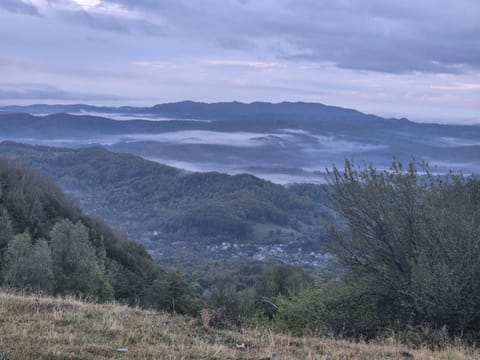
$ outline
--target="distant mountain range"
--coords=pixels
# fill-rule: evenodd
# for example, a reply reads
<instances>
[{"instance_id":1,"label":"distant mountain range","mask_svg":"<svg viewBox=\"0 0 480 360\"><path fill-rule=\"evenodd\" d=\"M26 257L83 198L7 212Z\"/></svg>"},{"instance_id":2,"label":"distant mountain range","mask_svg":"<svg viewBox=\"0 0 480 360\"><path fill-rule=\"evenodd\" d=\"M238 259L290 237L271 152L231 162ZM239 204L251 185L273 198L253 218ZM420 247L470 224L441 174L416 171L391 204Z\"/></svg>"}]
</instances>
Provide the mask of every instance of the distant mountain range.
<instances>
[{"instance_id":1,"label":"distant mountain range","mask_svg":"<svg viewBox=\"0 0 480 360\"><path fill-rule=\"evenodd\" d=\"M324 182L324 169L335 164L341 167L345 158L353 158L358 164L372 163L381 168L389 166L393 157L403 161L424 160L436 166L439 173L452 169L472 173L480 173L480 126L425 124L415 123L405 119L386 119L354 110L313 103L258 103L245 104L236 102L207 104L186 101L147 107L102 107L87 105L49 105L9 106L0 108L0 140L11 140L34 144L74 147L99 144L113 151L130 153L163 163L193 171L217 171L235 174L247 172L282 184L296 182Z\"/></svg>"},{"instance_id":2,"label":"distant mountain range","mask_svg":"<svg viewBox=\"0 0 480 360\"><path fill-rule=\"evenodd\" d=\"M114 107L96 106L84 104L59 105L39 104L24 106L10 106L0 107L0 111L41 115L60 113L80 114L85 113L113 114L148 116L155 117L162 116L166 118L181 119L226 120L234 120L254 118L258 119L283 120L281 119L314 120L371 120L383 121L383 118L372 115L367 115L355 110L316 103L294 102L271 103L265 102L242 103L238 102L206 103L187 101L182 102L159 104L149 107L136 107L128 106Z\"/></svg>"}]
</instances>

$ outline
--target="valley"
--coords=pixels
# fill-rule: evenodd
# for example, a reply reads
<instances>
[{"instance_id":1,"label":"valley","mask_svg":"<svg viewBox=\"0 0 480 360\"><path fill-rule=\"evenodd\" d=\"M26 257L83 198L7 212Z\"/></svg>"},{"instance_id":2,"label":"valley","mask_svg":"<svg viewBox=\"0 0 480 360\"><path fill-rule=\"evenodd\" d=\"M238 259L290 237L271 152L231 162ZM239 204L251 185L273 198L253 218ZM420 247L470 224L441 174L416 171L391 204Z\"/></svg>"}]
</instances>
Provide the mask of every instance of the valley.
<instances>
[{"instance_id":1,"label":"valley","mask_svg":"<svg viewBox=\"0 0 480 360\"><path fill-rule=\"evenodd\" d=\"M155 259L163 264L183 259L182 263L228 259L232 261L275 260L305 266L317 266L328 262L330 256L325 254L324 247L329 241L322 223L333 219L335 213L325 205L325 189L321 186L303 184L293 185L287 188L246 174L233 176L219 173L193 173L149 161L133 155L113 153L101 147L73 149L26 145L4 141L0 146L0 155L14 159L45 174L59 183L68 194L78 199L83 209L90 214L102 216L112 225L127 232L129 236L143 243Z\"/></svg>"}]
</instances>

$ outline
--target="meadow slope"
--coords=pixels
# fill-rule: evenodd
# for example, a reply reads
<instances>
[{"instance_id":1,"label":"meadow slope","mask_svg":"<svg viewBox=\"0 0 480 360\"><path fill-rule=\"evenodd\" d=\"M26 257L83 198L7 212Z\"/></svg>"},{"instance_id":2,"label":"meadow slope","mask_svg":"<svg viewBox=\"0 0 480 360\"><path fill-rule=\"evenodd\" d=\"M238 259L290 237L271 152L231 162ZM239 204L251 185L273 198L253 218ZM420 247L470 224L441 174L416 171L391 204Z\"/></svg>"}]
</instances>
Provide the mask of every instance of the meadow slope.
<instances>
[{"instance_id":1,"label":"meadow slope","mask_svg":"<svg viewBox=\"0 0 480 360\"><path fill-rule=\"evenodd\" d=\"M433 352L425 348L412 349L388 339L381 343L368 343L309 337L298 338L273 334L267 331L249 330L239 332L205 329L198 320L111 304L104 305L92 304L76 300L14 295L7 293L0 293L0 359L267 359L447 359L480 359L480 351L460 346L446 348L440 351ZM247 349L243 350L236 349L236 344L246 344ZM128 348L128 352L117 352L121 348Z\"/></svg>"}]
</instances>

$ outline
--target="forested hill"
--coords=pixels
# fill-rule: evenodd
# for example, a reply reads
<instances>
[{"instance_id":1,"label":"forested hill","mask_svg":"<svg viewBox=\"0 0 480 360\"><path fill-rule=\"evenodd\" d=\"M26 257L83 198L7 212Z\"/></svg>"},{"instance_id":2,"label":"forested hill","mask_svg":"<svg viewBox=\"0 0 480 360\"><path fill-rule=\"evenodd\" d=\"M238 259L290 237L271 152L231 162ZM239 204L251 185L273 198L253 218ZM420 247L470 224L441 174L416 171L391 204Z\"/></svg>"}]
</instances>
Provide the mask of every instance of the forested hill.
<instances>
[{"instance_id":1,"label":"forested hill","mask_svg":"<svg viewBox=\"0 0 480 360\"><path fill-rule=\"evenodd\" d=\"M61 189L38 173L23 167L11 160L0 157L0 285L10 287L28 292L36 292L41 291L47 294L62 295L71 294L105 301L115 299L138 305L154 306L163 309L169 309L158 295L158 291L168 292L170 274L157 267L142 245L127 238L124 234L113 230L99 218L87 216L80 209L76 202L64 195ZM182 282L175 278L177 286ZM159 282L163 286L159 290Z\"/></svg>"},{"instance_id":2,"label":"forested hill","mask_svg":"<svg viewBox=\"0 0 480 360\"><path fill-rule=\"evenodd\" d=\"M98 140L98 136L140 133L156 133L193 128L203 125L201 123L193 121L157 121L139 120L119 121L97 116L80 116L62 113L45 116L35 116L24 113L0 113L0 132L4 138L54 139L59 137L78 138L90 138Z\"/></svg>"},{"instance_id":3,"label":"forested hill","mask_svg":"<svg viewBox=\"0 0 480 360\"><path fill-rule=\"evenodd\" d=\"M323 222L332 222L332 213L325 207L322 187L311 185L297 185L287 188L246 174L233 176L217 173L191 173L156 163L131 155L114 153L99 147L76 149L64 149L3 142L0 146L0 155L16 159L43 172L62 185L66 192L80 199L82 207L89 212L104 216L111 224L126 229L131 236L142 241L157 258L182 257L193 253L198 258L212 258L263 259L267 254L292 262L319 262L318 254L325 240Z\"/></svg>"}]
</instances>

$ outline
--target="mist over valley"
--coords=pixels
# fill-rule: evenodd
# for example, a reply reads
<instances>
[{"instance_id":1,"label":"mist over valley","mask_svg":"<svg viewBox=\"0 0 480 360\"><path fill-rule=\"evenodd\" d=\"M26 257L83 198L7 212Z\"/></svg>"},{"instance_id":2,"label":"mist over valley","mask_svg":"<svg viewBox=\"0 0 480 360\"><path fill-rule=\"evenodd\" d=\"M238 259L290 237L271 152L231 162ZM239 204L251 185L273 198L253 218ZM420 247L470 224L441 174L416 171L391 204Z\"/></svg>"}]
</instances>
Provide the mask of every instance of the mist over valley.
<instances>
[{"instance_id":1,"label":"mist over valley","mask_svg":"<svg viewBox=\"0 0 480 360\"><path fill-rule=\"evenodd\" d=\"M249 173L280 184L299 183L325 183L325 170L333 165L342 167L345 159L351 159L359 165L373 163L378 169L387 168L394 158L404 161L415 159L428 162L436 173L444 173L451 169L471 173L478 173L480 169L480 125L447 125L415 123L405 119L385 119L348 109L309 103L254 103L250 104L234 103L211 104L188 102L182 102L145 108L126 107L106 108L84 105L4 107L0 113L0 139L36 144L75 148L96 145L100 145L112 151L129 153L189 171L216 171L231 174ZM23 115L17 112L29 112L34 115Z\"/></svg>"}]
</instances>

